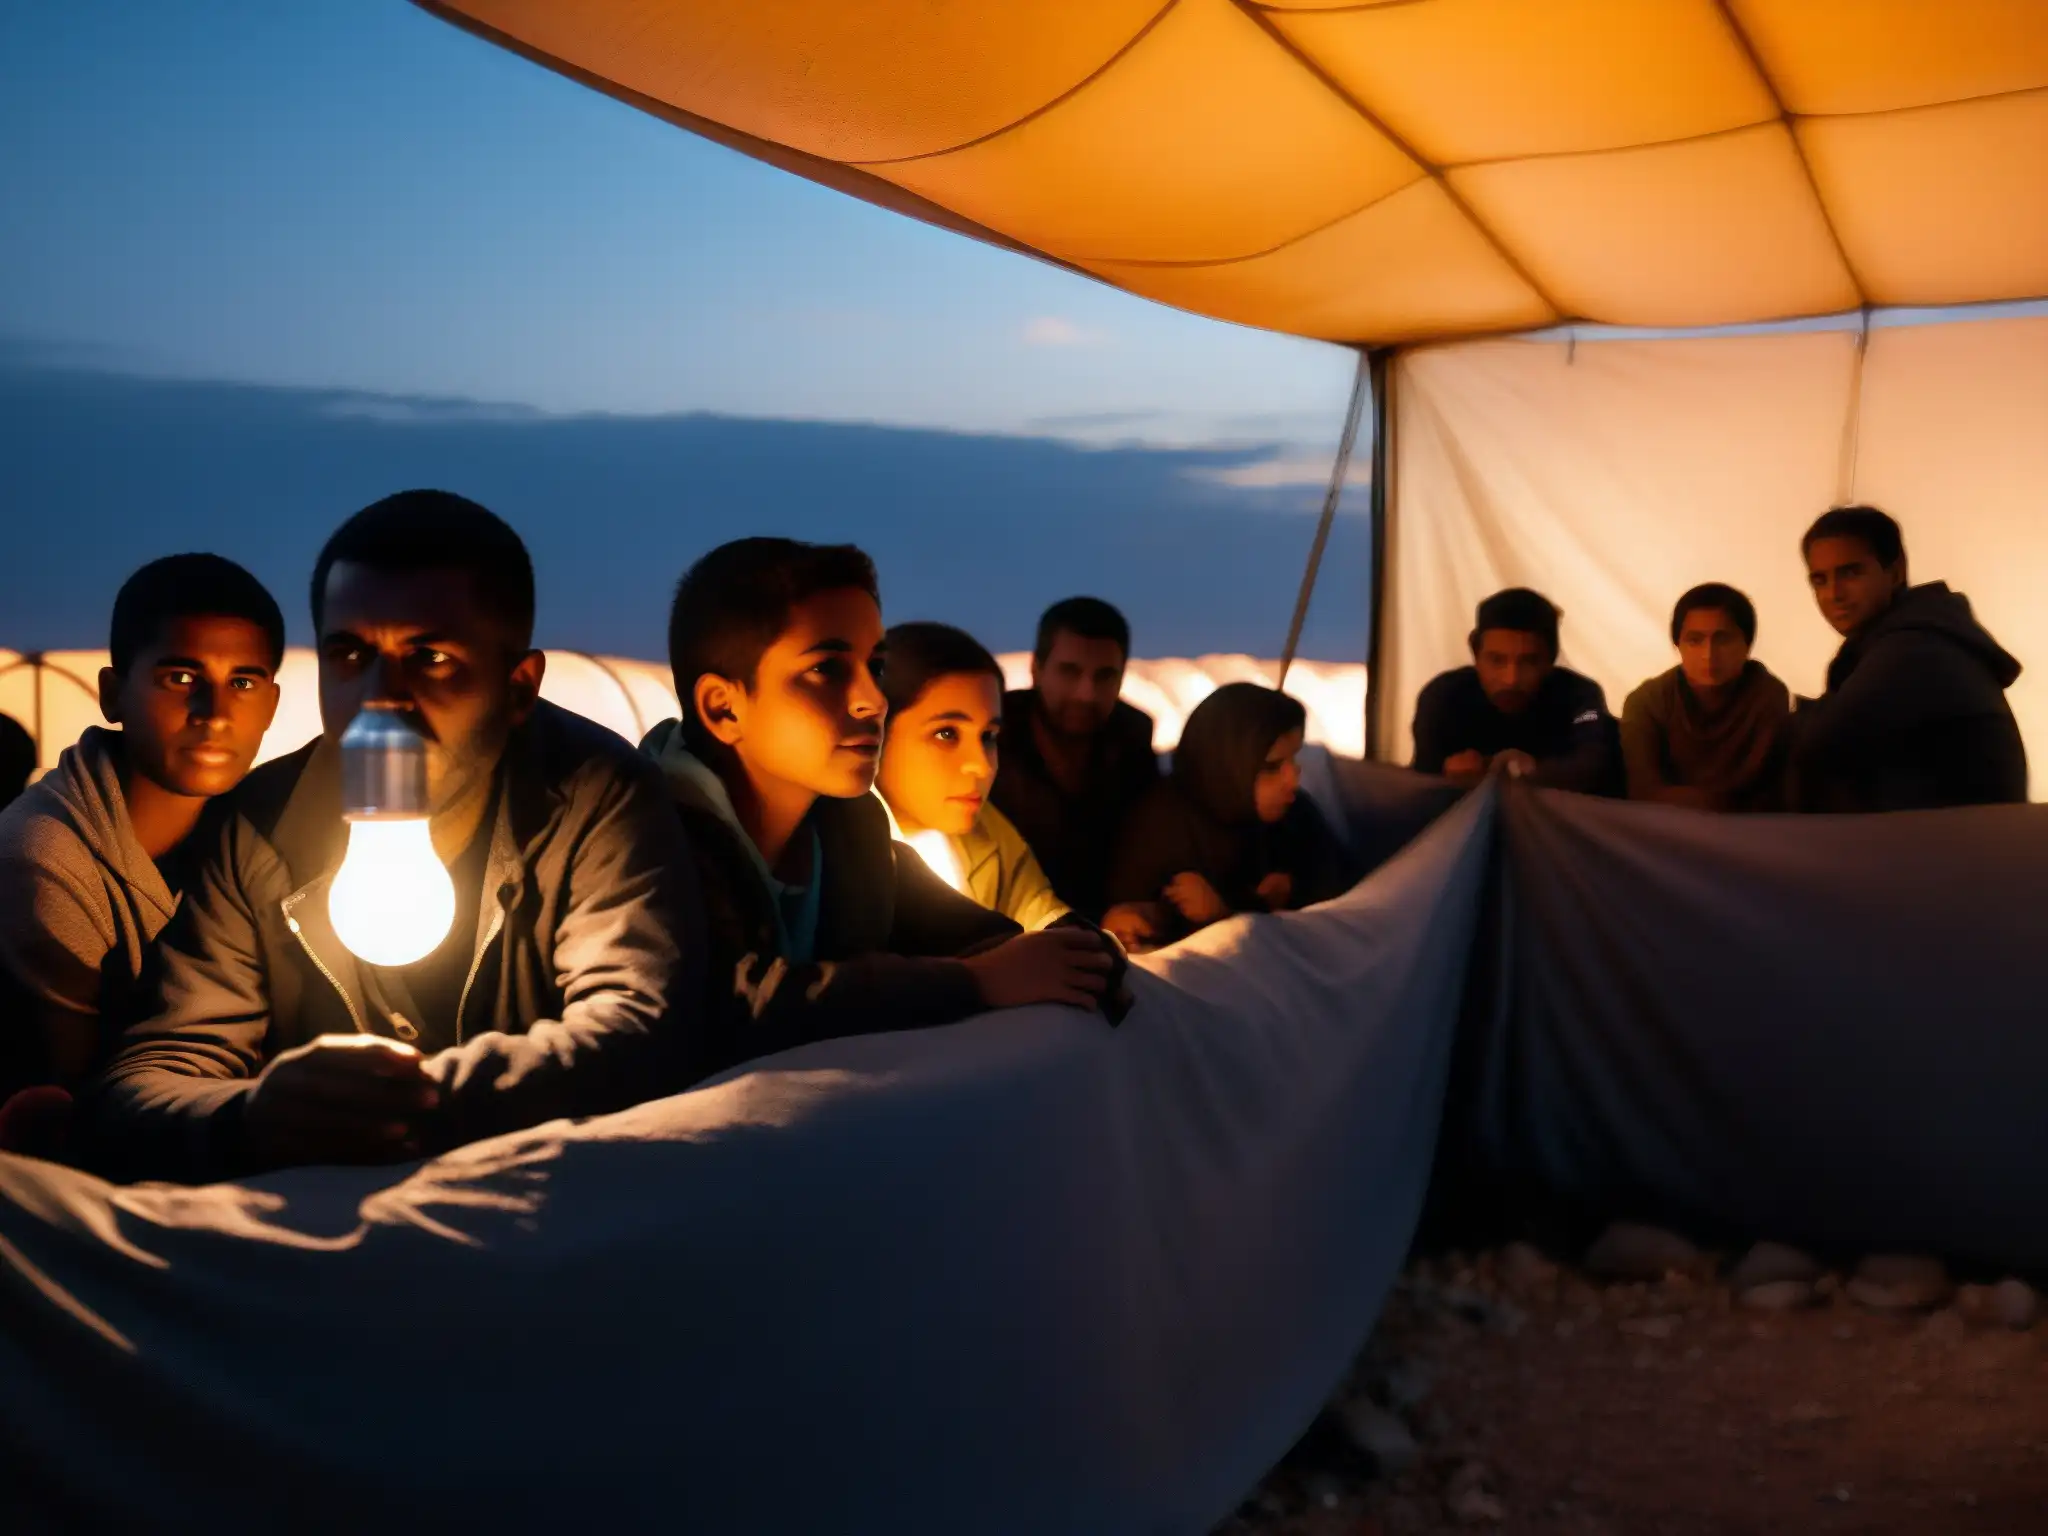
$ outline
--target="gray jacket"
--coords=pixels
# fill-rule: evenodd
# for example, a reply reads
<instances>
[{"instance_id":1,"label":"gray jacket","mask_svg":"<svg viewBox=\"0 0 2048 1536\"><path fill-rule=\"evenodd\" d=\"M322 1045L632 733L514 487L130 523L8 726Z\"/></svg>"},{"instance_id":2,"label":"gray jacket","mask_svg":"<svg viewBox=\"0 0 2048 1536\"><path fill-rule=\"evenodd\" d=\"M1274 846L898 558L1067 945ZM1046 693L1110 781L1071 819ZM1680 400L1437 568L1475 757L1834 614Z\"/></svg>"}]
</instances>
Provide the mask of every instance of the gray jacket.
<instances>
[{"instance_id":1,"label":"gray jacket","mask_svg":"<svg viewBox=\"0 0 2048 1536\"><path fill-rule=\"evenodd\" d=\"M120 733L93 726L63 753L55 768L0 812L0 1097L11 1087L53 1075L37 1023L46 1017L74 1026L82 1039L98 1036L103 1017L117 1028L131 1014L152 946L179 901L156 864L137 843L122 791L123 742Z\"/></svg>"},{"instance_id":2,"label":"gray jacket","mask_svg":"<svg viewBox=\"0 0 2048 1536\"><path fill-rule=\"evenodd\" d=\"M702 1013L704 952L702 908L686 837L653 765L605 728L545 702L507 746L472 964L456 1015L457 1044L428 1058L444 1100L428 1142L442 1147L563 1117L605 1113L680 1090ZM205 1180L251 1171L240 1150L240 1115L252 1080L274 1055L324 1034L366 1032L406 1038L403 979L358 963L336 940L325 895L344 848L337 755L323 740L257 770L233 795L232 813L162 941L161 989L149 1014L129 1030L93 1105L90 1159L115 1175Z\"/></svg>"}]
</instances>

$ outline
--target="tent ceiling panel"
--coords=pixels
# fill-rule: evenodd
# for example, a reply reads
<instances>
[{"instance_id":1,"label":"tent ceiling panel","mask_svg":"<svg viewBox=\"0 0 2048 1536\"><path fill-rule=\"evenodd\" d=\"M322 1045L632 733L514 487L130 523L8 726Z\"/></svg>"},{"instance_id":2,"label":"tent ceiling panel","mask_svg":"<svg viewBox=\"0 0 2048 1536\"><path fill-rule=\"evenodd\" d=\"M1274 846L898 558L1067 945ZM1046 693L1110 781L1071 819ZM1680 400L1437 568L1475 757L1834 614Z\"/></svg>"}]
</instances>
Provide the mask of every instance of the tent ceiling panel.
<instances>
[{"instance_id":1,"label":"tent ceiling panel","mask_svg":"<svg viewBox=\"0 0 2048 1536\"><path fill-rule=\"evenodd\" d=\"M1614 148L1679 139L1770 120L1779 109L1714 0L1435 0L1431 3L1316 12L1271 12L1271 24L1400 140L1435 165Z\"/></svg>"},{"instance_id":2,"label":"tent ceiling panel","mask_svg":"<svg viewBox=\"0 0 2048 1536\"><path fill-rule=\"evenodd\" d=\"M1708 139L1597 154L1475 166L1449 172L1450 184L1514 252L1550 299L1568 312L1604 323L1652 326L1706 324L1786 317L1853 308L1860 302L1786 128L1773 122Z\"/></svg>"},{"instance_id":3,"label":"tent ceiling panel","mask_svg":"<svg viewBox=\"0 0 2048 1536\"><path fill-rule=\"evenodd\" d=\"M1322 339L1342 340L1364 335L1413 340L1448 332L1521 330L1549 324L1559 316L1494 248L1436 181L1421 179L1341 221L1268 254L1242 261L1206 264L1091 263L1089 268L1120 287L1182 308Z\"/></svg>"},{"instance_id":4,"label":"tent ceiling panel","mask_svg":"<svg viewBox=\"0 0 2048 1536\"><path fill-rule=\"evenodd\" d=\"M1753 45L1786 110L1801 115L1839 115L1896 110L2048 85L2048 6L2041 0L1729 0L1732 14Z\"/></svg>"},{"instance_id":5,"label":"tent ceiling panel","mask_svg":"<svg viewBox=\"0 0 2048 1536\"><path fill-rule=\"evenodd\" d=\"M930 0L699 0L685 5L656 0L608 0L601 4L564 4L559 0L466 0L461 9L477 20L593 75L755 136L826 158L854 162L901 158L950 149L997 132L1077 87L1107 65L1165 10L1169 0L984 0L972 5L933 5Z\"/></svg>"},{"instance_id":6,"label":"tent ceiling panel","mask_svg":"<svg viewBox=\"0 0 2048 1536\"><path fill-rule=\"evenodd\" d=\"M1940 305L1998 299L2016 292L2048 293L2048 202L2039 193L2048 176L2048 90L1896 114L1802 120L1796 129L1839 232L1874 303L1896 305Z\"/></svg>"},{"instance_id":7,"label":"tent ceiling panel","mask_svg":"<svg viewBox=\"0 0 2048 1536\"><path fill-rule=\"evenodd\" d=\"M1889 303L2048 297L2048 187L2030 90L2048 92L2048 0L946 0L416 0L433 13L711 139L900 212L1076 267L1170 303L1252 325L1359 343L1449 338L1556 319L1668 326L1755 322Z\"/></svg>"},{"instance_id":8,"label":"tent ceiling panel","mask_svg":"<svg viewBox=\"0 0 2048 1536\"><path fill-rule=\"evenodd\" d=\"M1303 69L1231 0L1181 0L1116 65L1046 111L973 146L913 161L867 165L865 169L1041 250L1066 259L1211 261L1244 257L1275 248L1366 206L1424 174L1419 166L1312 73Z\"/></svg>"}]
</instances>

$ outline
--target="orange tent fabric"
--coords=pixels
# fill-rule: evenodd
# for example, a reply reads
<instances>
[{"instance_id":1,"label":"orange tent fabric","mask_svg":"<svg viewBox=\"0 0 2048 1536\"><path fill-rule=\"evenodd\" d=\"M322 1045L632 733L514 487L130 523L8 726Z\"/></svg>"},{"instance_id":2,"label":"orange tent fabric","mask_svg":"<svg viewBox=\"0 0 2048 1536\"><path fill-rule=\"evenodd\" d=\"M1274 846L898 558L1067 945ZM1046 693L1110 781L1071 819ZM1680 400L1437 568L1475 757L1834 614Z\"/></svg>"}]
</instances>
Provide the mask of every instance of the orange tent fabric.
<instances>
[{"instance_id":1,"label":"orange tent fabric","mask_svg":"<svg viewBox=\"0 0 2048 1536\"><path fill-rule=\"evenodd\" d=\"M2048 295L2048 5L2036 0L995 0L419 0L430 11L680 125L869 200L1085 271L1133 292L1223 319L1345 343L1384 344L1517 331L1570 319L1638 326L1709 326L1887 306L1933 306Z\"/></svg>"}]
</instances>

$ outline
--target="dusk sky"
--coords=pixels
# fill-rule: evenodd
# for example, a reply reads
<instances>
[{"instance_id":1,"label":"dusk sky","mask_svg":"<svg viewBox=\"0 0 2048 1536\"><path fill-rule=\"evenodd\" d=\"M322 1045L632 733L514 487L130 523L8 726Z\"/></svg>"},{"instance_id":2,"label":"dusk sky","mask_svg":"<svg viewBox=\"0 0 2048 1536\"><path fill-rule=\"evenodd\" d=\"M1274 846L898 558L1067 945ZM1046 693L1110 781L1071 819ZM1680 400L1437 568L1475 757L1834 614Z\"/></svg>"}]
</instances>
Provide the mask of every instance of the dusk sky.
<instances>
[{"instance_id":1,"label":"dusk sky","mask_svg":"<svg viewBox=\"0 0 2048 1536\"><path fill-rule=\"evenodd\" d=\"M9 8L0 55L0 204L10 211L0 254L0 360L32 394L38 370L345 391L409 402L480 402L561 414L718 415L866 423L1157 449L1236 450L1230 462L1168 465L1217 517L1217 495L1243 490L1243 515L1271 528L1274 572L1244 595L1260 612L1218 615L1216 648L1285 627L1284 565L1297 569L1354 365L1347 351L1197 319L860 203L711 145L479 42L399 0L183 0L174 6L71 0ZM32 517L149 528L159 542L206 547L215 486L206 464L166 464L189 522L163 531L142 508L105 502L106 485L21 428L6 436L0 493ZM0 577L0 616L37 614L37 633L0 632L0 646L67 644L100 627L109 595L47 568ZM1362 572L1347 571L1343 572L1323 651L1352 658L1362 651ZM305 523L274 558L288 569L350 505L295 502ZM1109 476L1095 520L1144 515L1146 536L1170 534L1170 494L1137 507L1115 501ZM120 453L124 429L110 417L104 445L72 395L67 453ZM707 513L703 541L750 531L779 514L755 497L729 527ZM1175 595L1129 579L1122 595L1140 611L1167 615ZM117 539L91 578L163 551ZM531 538L536 521L588 510L536 505L506 510ZM941 523L846 531L846 537L940 536ZM45 632L59 598L80 608ZM1054 561L1032 579L1069 587ZM888 520L887 504L867 501L860 517ZM502 466L475 461L481 478L502 482ZM910 579L914 607L938 606ZM944 537L974 537L969 517Z\"/></svg>"}]
</instances>

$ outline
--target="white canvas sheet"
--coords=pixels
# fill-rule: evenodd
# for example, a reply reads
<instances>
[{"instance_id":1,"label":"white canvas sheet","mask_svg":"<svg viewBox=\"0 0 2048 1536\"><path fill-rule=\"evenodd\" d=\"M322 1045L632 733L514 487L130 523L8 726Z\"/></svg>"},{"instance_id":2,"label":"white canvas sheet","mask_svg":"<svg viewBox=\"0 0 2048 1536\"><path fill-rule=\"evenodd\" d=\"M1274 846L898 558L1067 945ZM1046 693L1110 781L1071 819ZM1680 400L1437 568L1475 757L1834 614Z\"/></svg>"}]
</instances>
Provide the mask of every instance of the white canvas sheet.
<instances>
[{"instance_id":1,"label":"white canvas sheet","mask_svg":"<svg viewBox=\"0 0 2048 1536\"><path fill-rule=\"evenodd\" d=\"M1134 972L1135 1008L1120 1029L1064 1009L1014 1010L945 1029L829 1042L771 1058L698 1090L599 1121L552 1125L401 1170L304 1170L212 1189L116 1188L83 1174L0 1154L0 1519L10 1536L57 1530L270 1531L1188 1533L1208 1531L1306 1426L1363 1340L1408 1246L1429 1174L1495 815L1492 794L1473 796L1350 895L1309 913L1220 923Z\"/></svg>"},{"instance_id":2,"label":"white canvas sheet","mask_svg":"<svg viewBox=\"0 0 2048 1536\"><path fill-rule=\"evenodd\" d=\"M1417 350L1398 359L1385 648L1377 700L1387 754L1406 762L1415 694L1434 673L1469 661L1466 642L1476 601L1502 586L1533 585L1562 606L1564 661L1602 682L1614 709L1638 682L1676 663L1667 628L1671 604L1691 584L1720 579L1747 591L1760 609L1757 655L1799 693L1817 694L1839 639L1818 615L1805 584L1798 537L1820 510L1846 499L1873 501L1902 522L1913 580L1943 579L1969 596L1986 625L2029 669L2011 694L2041 787L2048 781L2048 608L2038 594L2048 567L2048 315L1903 323L1881 317L1871 330L1857 399L1855 333L1840 330L1697 338L1486 342Z\"/></svg>"}]
</instances>

